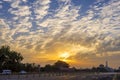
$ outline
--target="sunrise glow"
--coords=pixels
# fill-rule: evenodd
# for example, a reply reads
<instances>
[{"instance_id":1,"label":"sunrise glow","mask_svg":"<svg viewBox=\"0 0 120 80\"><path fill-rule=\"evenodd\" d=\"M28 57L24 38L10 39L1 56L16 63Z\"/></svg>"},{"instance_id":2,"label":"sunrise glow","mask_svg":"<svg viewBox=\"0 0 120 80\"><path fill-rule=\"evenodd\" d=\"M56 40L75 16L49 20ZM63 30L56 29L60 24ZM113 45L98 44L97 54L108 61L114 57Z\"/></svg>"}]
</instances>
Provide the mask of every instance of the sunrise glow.
<instances>
[{"instance_id":1,"label":"sunrise glow","mask_svg":"<svg viewBox=\"0 0 120 80\"><path fill-rule=\"evenodd\" d=\"M24 58L22 62L28 63L26 62L28 62L40 64L42 66L49 63L49 64L53 64L55 61L60 60L67 62L70 62L70 64L76 67L88 67L97 66L97 65L102 63L107 60L110 62L112 67L118 67L120 63L120 0L0 0L0 47L3 45L8 45L12 48L10 49L20 52L23 56Z\"/></svg>"},{"instance_id":2,"label":"sunrise glow","mask_svg":"<svg viewBox=\"0 0 120 80\"><path fill-rule=\"evenodd\" d=\"M69 56L71 55L67 52L63 52L65 53L61 53L59 57L60 57L60 60L67 62L67 58L71 57Z\"/></svg>"}]
</instances>

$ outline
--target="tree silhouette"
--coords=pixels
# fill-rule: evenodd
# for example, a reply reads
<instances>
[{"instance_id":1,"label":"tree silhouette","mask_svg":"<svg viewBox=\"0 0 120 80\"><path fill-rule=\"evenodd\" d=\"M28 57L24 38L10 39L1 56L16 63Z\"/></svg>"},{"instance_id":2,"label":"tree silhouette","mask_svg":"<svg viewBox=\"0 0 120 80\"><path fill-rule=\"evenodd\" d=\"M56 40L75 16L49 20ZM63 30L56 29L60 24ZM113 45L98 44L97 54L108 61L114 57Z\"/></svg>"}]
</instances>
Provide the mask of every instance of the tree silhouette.
<instances>
[{"instance_id":1,"label":"tree silhouette","mask_svg":"<svg viewBox=\"0 0 120 80\"><path fill-rule=\"evenodd\" d=\"M0 67L1 65L0 69L10 69L16 71L18 70L20 64L23 59L23 56L19 53L15 51L11 51L9 46L2 46L0 49Z\"/></svg>"},{"instance_id":2,"label":"tree silhouette","mask_svg":"<svg viewBox=\"0 0 120 80\"><path fill-rule=\"evenodd\" d=\"M53 64L54 67L59 69L62 68L69 68L69 64L63 61L58 60L55 64L54 62L54 66Z\"/></svg>"}]
</instances>

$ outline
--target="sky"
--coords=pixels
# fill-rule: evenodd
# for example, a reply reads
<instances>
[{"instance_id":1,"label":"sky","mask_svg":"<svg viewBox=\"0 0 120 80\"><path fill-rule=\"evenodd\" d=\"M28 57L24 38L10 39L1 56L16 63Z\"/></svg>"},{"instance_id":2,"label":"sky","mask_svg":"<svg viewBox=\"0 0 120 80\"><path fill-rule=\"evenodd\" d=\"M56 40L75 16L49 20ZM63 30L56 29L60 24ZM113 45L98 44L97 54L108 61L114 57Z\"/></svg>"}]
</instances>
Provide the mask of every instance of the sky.
<instances>
[{"instance_id":1,"label":"sky","mask_svg":"<svg viewBox=\"0 0 120 80\"><path fill-rule=\"evenodd\" d=\"M0 0L0 46L4 45L8 45L12 48L11 49L21 53L22 54L24 58L23 62L25 63L29 62L30 63L34 63L41 64L39 65L43 66L46 64L52 64L58 60L62 60L67 62L72 66L74 66L78 68L85 68L90 67L97 66L100 64L105 64L105 61L108 61L110 66L114 68L118 68L120 65L120 0Z\"/></svg>"}]
</instances>

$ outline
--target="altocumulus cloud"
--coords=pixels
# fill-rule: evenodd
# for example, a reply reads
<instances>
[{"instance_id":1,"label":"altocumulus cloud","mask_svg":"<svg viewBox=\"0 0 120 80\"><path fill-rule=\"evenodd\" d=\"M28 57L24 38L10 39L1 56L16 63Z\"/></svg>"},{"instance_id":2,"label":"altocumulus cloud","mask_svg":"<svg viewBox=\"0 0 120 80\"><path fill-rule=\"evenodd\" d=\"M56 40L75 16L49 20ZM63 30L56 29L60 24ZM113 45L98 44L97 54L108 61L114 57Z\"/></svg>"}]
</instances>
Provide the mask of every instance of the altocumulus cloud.
<instances>
[{"instance_id":1,"label":"altocumulus cloud","mask_svg":"<svg viewBox=\"0 0 120 80\"><path fill-rule=\"evenodd\" d=\"M110 56L116 54L120 54L120 5L120 1L118 0L112 0L106 3L101 3L102 5L101 6L97 5L99 3L103 1L97 0L99 1L93 4L95 5L90 5L88 10L85 13L85 15L81 15L81 11L82 5L78 6L74 5L71 0L59 0L57 1L58 5L57 7L58 8L53 11L50 10L51 6L52 0L36 0L28 4L27 0L2 0L10 4L10 9L9 7L8 12L11 16L10 19L6 18L1 18L0 21L0 46L4 44L6 44L12 46L12 48L20 51L23 52L24 56L28 58L29 53L33 59L40 58L41 54L44 57L50 54L50 55L54 55L58 54L62 52L68 52L71 54L70 58L73 59L81 59L89 57L91 57L92 54L96 57L105 56ZM34 53L38 53L39 54L34 54ZM79 55L80 57L77 56Z\"/></svg>"}]
</instances>

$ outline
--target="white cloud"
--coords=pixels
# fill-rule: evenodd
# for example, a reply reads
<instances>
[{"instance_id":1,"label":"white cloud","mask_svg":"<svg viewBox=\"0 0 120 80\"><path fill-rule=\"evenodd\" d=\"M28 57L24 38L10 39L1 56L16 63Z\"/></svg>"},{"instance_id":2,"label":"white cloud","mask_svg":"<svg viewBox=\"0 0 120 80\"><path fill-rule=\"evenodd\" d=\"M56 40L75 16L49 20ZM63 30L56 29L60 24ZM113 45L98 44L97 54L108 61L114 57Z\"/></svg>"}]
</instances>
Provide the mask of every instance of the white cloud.
<instances>
[{"instance_id":1,"label":"white cloud","mask_svg":"<svg viewBox=\"0 0 120 80\"><path fill-rule=\"evenodd\" d=\"M10 13L15 15L19 17L20 16L27 16L31 15L31 13L29 9L31 8L27 6L20 6L16 5L15 7L14 5L14 8L18 8L18 10L9 9L9 11Z\"/></svg>"},{"instance_id":2,"label":"white cloud","mask_svg":"<svg viewBox=\"0 0 120 80\"><path fill-rule=\"evenodd\" d=\"M20 3L20 0L18 0L13 2L12 1L11 7L14 8L18 8Z\"/></svg>"},{"instance_id":3,"label":"white cloud","mask_svg":"<svg viewBox=\"0 0 120 80\"><path fill-rule=\"evenodd\" d=\"M27 0L22 0L23 2L27 2Z\"/></svg>"},{"instance_id":4,"label":"white cloud","mask_svg":"<svg viewBox=\"0 0 120 80\"><path fill-rule=\"evenodd\" d=\"M0 1L0 5L1 4L4 2Z\"/></svg>"},{"instance_id":5,"label":"white cloud","mask_svg":"<svg viewBox=\"0 0 120 80\"><path fill-rule=\"evenodd\" d=\"M37 0L34 4L34 11L36 15L35 14L36 18L36 19L40 20L44 18L48 13L49 6L50 2L50 0Z\"/></svg>"},{"instance_id":6,"label":"white cloud","mask_svg":"<svg viewBox=\"0 0 120 80\"><path fill-rule=\"evenodd\" d=\"M12 0L2 0L8 2L14 1Z\"/></svg>"},{"instance_id":7,"label":"white cloud","mask_svg":"<svg viewBox=\"0 0 120 80\"><path fill-rule=\"evenodd\" d=\"M10 29L9 25L6 23L4 19L0 19L0 35L1 35L0 39L3 41L5 42L3 43L9 43L9 42L11 39L9 35ZM0 44L3 44L1 41Z\"/></svg>"},{"instance_id":8,"label":"white cloud","mask_svg":"<svg viewBox=\"0 0 120 80\"><path fill-rule=\"evenodd\" d=\"M19 4L23 2L22 1L17 1L19 0L11 2L11 7L13 8L9 9L9 11L13 16L11 20L6 23L5 20L1 19L0 29L0 33L2 33L2 38L0 39L4 41L7 37L9 44L13 45L13 43L15 44L22 49L27 48L31 48L32 51L36 50L36 53L40 53L40 51L46 53L56 53L60 53L56 50L60 51L67 50L65 51L70 51L72 53L70 54L75 53L75 55L83 55L87 53L88 54L92 53L92 55L98 53L106 54L107 53L111 54L116 52L118 55L120 48L120 40L119 42L120 36L120 31L119 33L120 27L120 11L120 1L110 1L109 3L99 7L97 5L93 6L86 12L87 14L83 16L80 14L81 6L73 6L71 2L72 1L60 0L59 1L59 8L52 13L51 13L49 17L49 10L51 1L49 0L38 0L34 2L32 6L26 5L21 5ZM65 3L61 5L60 2L61 2ZM9 38L8 36L9 33Z\"/></svg>"},{"instance_id":9,"label":"white cloud","mask_svg":"<svg viewBox=\"0 0 120 80\"><path fill-rule=\"evenodd\" d=\"M65 2L63 3L68 4L72 1L70 0L58 0L58 2Z\"/></svg>"},{"instance_id":10,"label":"white cloud","mask_svg":"<svg viewBox=\"0 0 120 80\"><path fill-rule=\"evenodd\" d=\"M4 8L2 7L4 6L0 5L0 9Z\"/></svg>"},{"instance_id":11,"label":"white cloud","mask_svg":"<svg viewBox=\"0 0 120 80\"><path fill-rule=\"evenodd\" d=\"M4 8L3 7L2 3L4 2L0 1L0 9Z\"/></svg>"}]
</instances>

